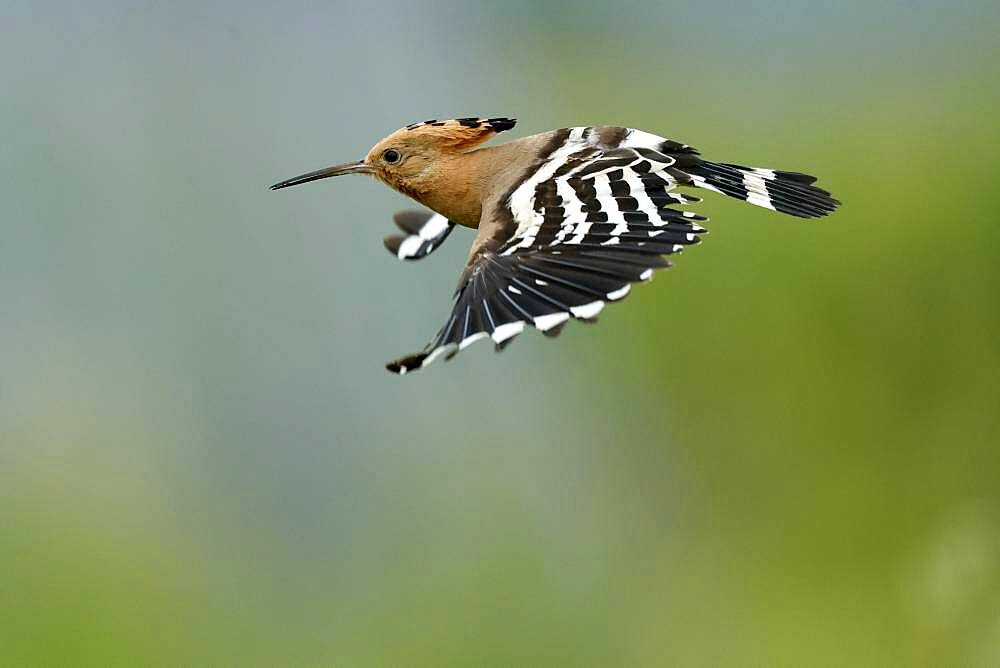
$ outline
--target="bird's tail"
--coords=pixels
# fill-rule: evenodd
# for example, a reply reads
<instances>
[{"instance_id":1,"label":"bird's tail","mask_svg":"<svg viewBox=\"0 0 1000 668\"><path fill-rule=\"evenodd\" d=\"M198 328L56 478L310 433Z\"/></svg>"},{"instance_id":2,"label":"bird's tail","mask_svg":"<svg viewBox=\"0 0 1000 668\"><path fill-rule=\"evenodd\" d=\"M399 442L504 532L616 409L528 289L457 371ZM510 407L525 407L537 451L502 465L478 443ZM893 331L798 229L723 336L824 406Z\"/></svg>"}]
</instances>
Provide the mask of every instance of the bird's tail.
<instances>
[{"instance_id":1,"label":"bird's tail","mask_svg":"<svg viewBox=\"0 0 1000 668\"><path fill-rule=\"evenodd\" d=\"M749 167L733 164L700 160L694 164L683 166L683 173L690 177L690 185L718 192L758 206L804 218L814 218L826 216L841 204L827 191L812 185L816 181L815 177L802 173Z\"/></svg>"}]
</instances>

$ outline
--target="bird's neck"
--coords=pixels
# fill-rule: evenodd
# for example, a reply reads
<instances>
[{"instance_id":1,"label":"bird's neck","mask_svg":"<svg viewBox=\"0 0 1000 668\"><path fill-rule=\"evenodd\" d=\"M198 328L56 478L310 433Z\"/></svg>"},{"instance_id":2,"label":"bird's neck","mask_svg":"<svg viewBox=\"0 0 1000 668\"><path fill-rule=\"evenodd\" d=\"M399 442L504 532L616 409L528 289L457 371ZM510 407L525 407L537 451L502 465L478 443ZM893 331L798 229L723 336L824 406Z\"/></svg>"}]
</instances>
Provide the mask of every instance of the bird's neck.
<instances>
[{"instance_id":1,"label":"bird's neck","mask_svg":"<svg viewBox=\"0 0 1000 668\"><path fill-rule=\"evenodd\" d=\"M435 162L432 170L412 192L402 191L455 223L472 228L478 227L483 203L488 194L497 159L496 146L462 153L450 153L440 156Z\"/></svg>"}]
</instances>

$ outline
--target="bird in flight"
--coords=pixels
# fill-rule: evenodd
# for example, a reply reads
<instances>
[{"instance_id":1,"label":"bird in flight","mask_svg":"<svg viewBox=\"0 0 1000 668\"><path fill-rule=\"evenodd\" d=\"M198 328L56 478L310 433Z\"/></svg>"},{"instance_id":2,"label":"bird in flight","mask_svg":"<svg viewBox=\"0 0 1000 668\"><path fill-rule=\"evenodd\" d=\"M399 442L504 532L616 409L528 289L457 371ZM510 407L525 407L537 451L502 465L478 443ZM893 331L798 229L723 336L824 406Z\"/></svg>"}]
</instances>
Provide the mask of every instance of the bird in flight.
<instances>
[{"instance_id":1,"label":"bird in flight","mask_svg":"<svg viewBox=\"0 0 1000 668\"><path fill-rule=\"evenodd\" d=\"M840 205L828 192L813 185L816 179L810 175L705 160L690 146L640 130L610 126L562 128L490 147L476 148L497 134L515 127L515 118L463 118L413 123L380 140L361 161L337 165L291 178L270 187L274 190L343 174L368 174L432 210L398 212L393 219L404 234L385 237L385 247L400 259L413 260L427 256L447 238L456 224L477 230L446 324L423 350L386 364L387 369L400 375L424 367L443 355L447 359L478 339L491 338L499 351L529 325L552 337L571 319L593 321L606 304L626 297L633 283L650 280L655 269L671 266L663 256L679 253L686 246L698 243L708 217L674 207L700 203L701 198L675 190L682 186L719 193L785 214L806 218L824 217Z\"/></svg>"}]
</instances>

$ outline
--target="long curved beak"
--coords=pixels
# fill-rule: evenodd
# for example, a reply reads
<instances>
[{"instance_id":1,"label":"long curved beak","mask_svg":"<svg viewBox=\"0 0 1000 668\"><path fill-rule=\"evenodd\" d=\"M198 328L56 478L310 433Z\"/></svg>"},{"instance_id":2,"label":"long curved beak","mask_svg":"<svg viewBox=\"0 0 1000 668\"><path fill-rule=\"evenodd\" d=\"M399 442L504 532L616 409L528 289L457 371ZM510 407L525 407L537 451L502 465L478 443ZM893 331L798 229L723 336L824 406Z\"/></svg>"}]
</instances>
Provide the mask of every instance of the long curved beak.
<instances>
[{"instance_id":1,"label":"long curved beak","mask_svg":"<svg viewBox=\"0 0 1000 668\"><path fill-rule=\"evenodd\" d=\"M347 174L357 173L372 174L372 169L362 161L358 161L333 166L297 176L270 186L271 191L297 185L321 179Z\"/></svg>"}]
</instances>

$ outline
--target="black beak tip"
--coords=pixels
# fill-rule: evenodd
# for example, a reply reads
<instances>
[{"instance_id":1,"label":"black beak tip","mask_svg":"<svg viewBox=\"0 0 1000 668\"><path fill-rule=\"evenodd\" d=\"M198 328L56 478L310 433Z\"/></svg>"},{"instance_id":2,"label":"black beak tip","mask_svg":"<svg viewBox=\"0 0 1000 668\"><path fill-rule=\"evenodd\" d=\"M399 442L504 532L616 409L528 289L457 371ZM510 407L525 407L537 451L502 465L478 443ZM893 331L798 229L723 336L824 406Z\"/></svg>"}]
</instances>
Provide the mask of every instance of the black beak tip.
<instances>
[{"instance_id":1,"label":"black beak tip","mask_svg":"<svg viewBox=\"0 0 1000 668\"><path fill-rule=\"evenodd\" d=\"M276 190L298 185L344 174L359 173L372 173L367 165L361 161L347 163L336 165L297 176L293 178L282 181L270 186L270 190Z\"/></svg>"}]
</instances>

